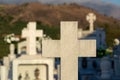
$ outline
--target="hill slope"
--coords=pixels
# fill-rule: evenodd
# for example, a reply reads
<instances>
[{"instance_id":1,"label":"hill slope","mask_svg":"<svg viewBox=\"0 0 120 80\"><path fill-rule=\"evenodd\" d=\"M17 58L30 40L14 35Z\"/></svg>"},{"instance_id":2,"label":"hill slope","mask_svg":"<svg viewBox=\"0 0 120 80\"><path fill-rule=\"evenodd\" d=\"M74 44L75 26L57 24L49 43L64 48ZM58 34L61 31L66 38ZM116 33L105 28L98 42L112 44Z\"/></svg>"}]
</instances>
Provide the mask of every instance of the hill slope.
<instances>
[{"instance_id":1,"label":"hill slope","mask_svg":"<svg viewBox=\"0 0 120 80\"><path fill-rule=\"evenodd\" d=\"M119 16L120 12L120 6L114 5L116 4L109 3L99 0L100 1L96 0L98 1L85 1L87 2L84 1L80 3L82 5L93 9L101 13L109 16L114 16L112 17L116 18L120 20L120 14Z\"/></svg>"},{"instance_id":2,"label":"hill slope","mask_svg":"<svg viewBox=\"0 0 120 80\"><path fill-rule=\"evenodd\" d=\"M110 46L112 44L112 40L117 37L120 37L120 21L115 19L111 17L108 17L104 15L102 15L92 9L77 5L78 4L72 4L54 5L48 5L37 3L25 3L27 4L17 5L0 5L0 36L3 36L1 37L1 45L0 47L4 47L4 44L6 44L2 42L3 38L2 37L6 34L12 33L19 34L20 34L21 31L23 27L25 27L28 21L37 21L38 23L38 28L46 29L44 30L47 32L44 32L54 38L56 36L60 37L58 36L60 35L54 35L54 33L57 29L58 32L55 34L59 34L59 29L60 21L79 21L79 27L82 27L83 29L87 29L89 24L85 19L86 15L90 12L91 12L95 13L97 17L97 21L95 22L95 26L98 27L102 27L106 29L107 37L107 42ZM0 53L4 53L5 50L3 48L1 52L0 50Z\"/></svg>"}]
</instances>

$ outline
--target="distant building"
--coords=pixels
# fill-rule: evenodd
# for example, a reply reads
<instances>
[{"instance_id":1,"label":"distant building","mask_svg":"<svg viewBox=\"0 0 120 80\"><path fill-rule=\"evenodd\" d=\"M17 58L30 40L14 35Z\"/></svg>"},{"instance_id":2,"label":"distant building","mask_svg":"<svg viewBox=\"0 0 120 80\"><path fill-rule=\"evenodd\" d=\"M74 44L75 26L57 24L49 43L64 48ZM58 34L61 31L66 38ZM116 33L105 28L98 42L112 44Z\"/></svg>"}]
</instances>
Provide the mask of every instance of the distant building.
<instances>
[{"instance_id":1,"label":"distant building","mask_svg":"<svg viewBox=\"0 0 120 80\"><path fill-rule=\"evenodd\" d=\"M86 17L86 18L90 25L89 26L89 30L84 30L84 31L81 29L79 29L78 34L78 39L96 39L97 43L97 49L103 48L104 50L106 47L106 34L104 29L102 28L96 28L96 30L94 30L94 24L93 24L96 19L96 17L93 13L89 13Z\"/></svg>"},{"instance_id":2,"label":"distant building","mask_svg":"<svg viewBox=\"0 0 120 80\"><path fill-rule=\"evenodd\" d=\"M96 39L97 43L97 49L103 48L104 50L106 47L106 35L104 29L100 28L97 28L97 29L92 32L91 33L88 29L88 31L84 31L80 30L79 33L79 39Z\"/></svg>"}]
</instances>

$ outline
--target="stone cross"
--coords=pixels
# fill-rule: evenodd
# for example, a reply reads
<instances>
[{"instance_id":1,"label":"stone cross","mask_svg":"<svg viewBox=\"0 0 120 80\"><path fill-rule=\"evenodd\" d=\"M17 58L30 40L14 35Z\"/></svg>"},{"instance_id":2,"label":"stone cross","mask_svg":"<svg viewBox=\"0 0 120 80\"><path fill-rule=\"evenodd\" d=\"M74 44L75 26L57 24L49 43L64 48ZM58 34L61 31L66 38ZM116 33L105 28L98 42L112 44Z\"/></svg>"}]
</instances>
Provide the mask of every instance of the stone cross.
<instances>
[{"instance_id":1,"label":"stone cross","mask_svg":"<svg viewBox=\"0 0 120 80\"><path fill-rule=\"evenodd\" d=\"M78 80L78 57L95 57L96 55L96 40L78 40L78 22L72 21L74 22L69 22L65 21L67 22L61 22L61 40L43 40L42 43L42 56L47 57L60 57L61 59L61 80Z\"/></svg>"},{"instance_id":2,"label":"stone cross","mask_svg":"<svg viewBox=\"0 0 120 80\"><path fill-rule=\"evenodd\" d=\"M86 20L89 22L90 26L89 25L90 28L91 33L94 29L94 22L96 19L96 15L92 13L90 13L86 16Z\"/></svg>"},{"instance_id":3,"label":"stone cross","mask_svg":"<svg viewBox=\"0 0 120 80\"><path fill-rule=\"evenodd\" d=\"M36 22L30 22L29 24L28 22L27 28L23 29L22 32L22 37L28 39L26 40L27 42L27 54L30 55L35 55L36 53L36 37L42 37L43 35L43 31L41 30L36 30Z\"/></svg>"}]
</instances>

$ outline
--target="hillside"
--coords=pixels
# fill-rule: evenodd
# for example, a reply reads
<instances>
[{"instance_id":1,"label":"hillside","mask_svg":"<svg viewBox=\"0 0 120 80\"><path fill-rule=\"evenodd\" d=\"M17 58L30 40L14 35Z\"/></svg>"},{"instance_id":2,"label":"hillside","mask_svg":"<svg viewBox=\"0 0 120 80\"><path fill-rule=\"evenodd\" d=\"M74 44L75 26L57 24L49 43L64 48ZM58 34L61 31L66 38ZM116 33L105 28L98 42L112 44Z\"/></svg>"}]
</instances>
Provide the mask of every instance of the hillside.
<instances>
[{"instance_id":1,"label":"hillside","mask_svg":"<svg viewBox=\"0 0 120 80\"><path fill-rule=\"evenodd\" d=\"M84 2L84 1L81 3L80 4L87 7L91 8L99 12L100 13L110 16L114 16L112 17L116 18L120 20L120 14L119 16L120 12L120 6L110 3L107 3L101 0L96 0L98 1L90 1Z\"/></svg>"},{"instance_id":2,"label":"hillside","mask_svg":"<svg viewBox=\"0 0 120 80\"><path fill-rule=\"evenodd\" d=\"M107 36L107 43L108 45L112 45L112 41L115 37L116 38L120 37L120 21L111 17L110 17L103 15L99 14L98 12L93 10L94 9L87 8L73 3L71 4L67 4L55 5L36 3L24 3L26 4L18 5L0 5L0 37L1 35L0 44L0 53L4 54L2 55L6 55L7 52L8 54L8 50L6 50L6 44L7 43L3 42L3 37L7 34L12 33L16 33L14 34L20 35L21 31L24 28L22 27L26 27L27 22L32 21L37 21L38 23L38 28L43 29L44 29L46 34L47 34L53 38L59 38L59 29L60 21L79 21L79 27L83 28L84 29L88 29L88 23L85 19L86 15L90 12L91 12L95 13L97 17L97 21L95 22L95 26L97 27L101 27L106 29ZM6 54L5 52L6 51ZM0 56L1 58L1 55Z\"/></svg>"}]
</instances>

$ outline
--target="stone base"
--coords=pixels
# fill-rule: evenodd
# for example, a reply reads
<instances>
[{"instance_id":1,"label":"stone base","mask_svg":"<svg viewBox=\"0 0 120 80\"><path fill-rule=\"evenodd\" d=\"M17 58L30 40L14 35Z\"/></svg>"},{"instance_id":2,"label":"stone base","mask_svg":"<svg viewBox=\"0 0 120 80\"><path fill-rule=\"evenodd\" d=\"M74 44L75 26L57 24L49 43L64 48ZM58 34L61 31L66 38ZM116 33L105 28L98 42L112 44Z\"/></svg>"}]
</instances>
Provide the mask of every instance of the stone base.
<instances>
[{"instance_id":1,"label":"stone base","mask_svg":"<svg viewBox=\"0 0 120 80\"><path fill-rule=\"evenodd\" d=\"M13 61L16 57L13 53L13 55L9 54L8 56L10 61Z\"/></svg>"},{"instance_id":2,"label":"stone base","mask_svg":"<svg viewBox=\"0 0 120 80\"><path fill-rule=\"evenodd\" d=\"M17 59L13 60L13 73L14 71L13 75L13 79L11 80L18 80L18 79L20 76L21 74L23 80L27 74L28 74L31 80L34 80L35 78L35 74L34 76L35 72L34 74L35 69L37 69L38 67L39 71L39 78L41 78L41 80L54 80L54 76L53 78L54 72L54 59L52 58L44 58L40 55L23 55Z\"/></svg>"}]
</instances>

